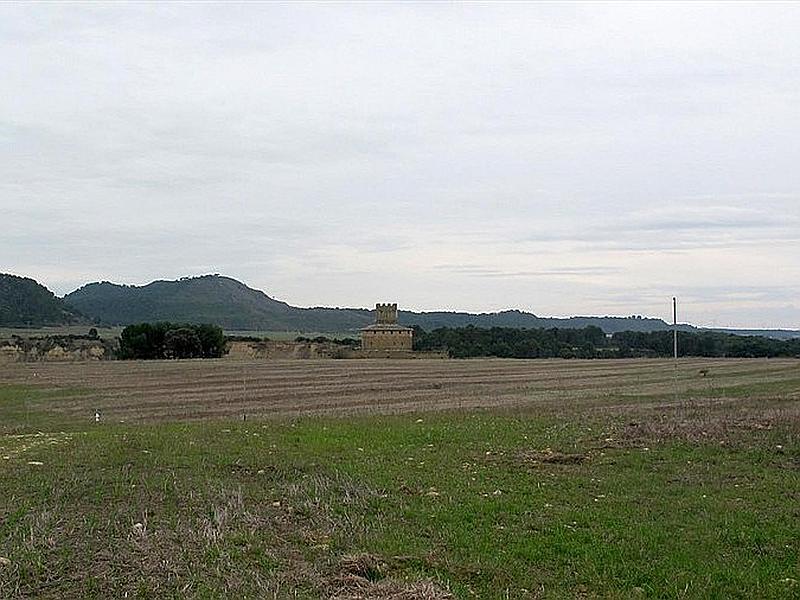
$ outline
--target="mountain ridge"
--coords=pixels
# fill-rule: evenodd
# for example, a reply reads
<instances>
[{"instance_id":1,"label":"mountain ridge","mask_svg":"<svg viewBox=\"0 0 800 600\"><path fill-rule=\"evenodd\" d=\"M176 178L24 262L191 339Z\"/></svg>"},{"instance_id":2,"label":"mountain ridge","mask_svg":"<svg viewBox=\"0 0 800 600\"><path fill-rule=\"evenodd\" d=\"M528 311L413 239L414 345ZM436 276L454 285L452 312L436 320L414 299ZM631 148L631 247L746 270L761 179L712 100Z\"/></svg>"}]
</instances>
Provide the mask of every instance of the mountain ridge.
<instances>
[{"instance_id":1,"label":"mountain ridge","mask_svg":"<svg viewBox=\"0 0 800 600\"><path fill-rule=\"evenodd\" d=\"M91 324L126 325L139 322L168 321L217 324L230 331L280 331L354 333L373 322L375 312L367 308L296 307L274 298L235 279L217 274L168 280L157 280L141 286L114 283L106 281L88 283L61 298L31 278L0 273L0 327L34 327L71 324ZM428 331L441 327L450 327L581 328L593 325L608 333L627 331L649 332L671 329L671 325L660 319L643 317L596 316L544 317L517 309L507 309L502 311L475 313L456 311L399 311L400 324L421 327ZM800 331L721 328L700 328L682 323L678 328L683 331L715 331L745 335L758 335L780 339L800 337Z\"/></svg>"},{"instance_id":2,"label":"mountain ridge","mask_svg":"<svg viewBox=\"0 0 800 600\"><path fill-rule=\"evenodd\" d=\"M89 283L66 295L64 301L91 317L113 325L126 325L134 322L165 320L215 323L229 330L283 330L313 332L353 332L373 322L373 310L365 308L294 307L230 277L215 274L169 280L157 280L142 286L115 284L107 281ZM443 327L462 327L470 325L481 327L578 328L595 325L607 333L622 331L655 331L671 329L671 325L660 319L643 317L624 317L608 316L542 317L516 309L495 312L473 313L454 311L399 311L400 323L410 326L417 325L427 330ZM744 330L774 337L798 337L800 332L788 330ZM678 328L684 331L697 331L703 329L682 323Z\"/></svg>"},{"instance_id":3,"label":"mountain ridge","mask_svg":"<svg viewBox=\"0 0 800 600\"><path fill-rule=\"evenodd\" d=\"M5 273L0 273L0 327L22 327L46 325L79 324L90 322L87 318L70 307L60 298L43 285L31 278Z\"/></svg>"}]
</instances>

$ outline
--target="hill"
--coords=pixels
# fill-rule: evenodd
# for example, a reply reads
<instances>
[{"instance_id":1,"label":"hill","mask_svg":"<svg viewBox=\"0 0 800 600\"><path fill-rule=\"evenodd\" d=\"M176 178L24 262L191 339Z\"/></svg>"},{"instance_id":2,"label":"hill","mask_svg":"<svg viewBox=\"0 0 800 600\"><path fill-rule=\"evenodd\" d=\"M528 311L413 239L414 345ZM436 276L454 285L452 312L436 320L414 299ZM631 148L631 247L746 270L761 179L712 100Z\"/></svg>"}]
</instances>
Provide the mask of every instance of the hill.
<instances>
[{"instance_id":1,"label":"hill","mask_svg":"<svg viewBox=\"0 0 800 600\"><path fill-rule=\"evenodd\" d=\"M723 333L727 333L740 336L758 336L781 340L787 340L800 337L800 331L796 330L768 329L733 329L717 328L715 329L704 329L701 331L711 331Z\"/></svg>"},{"instance_id":2,"label":"hill","mask_svg":"<svg viewBox=\"0 0 800 600\"><path fill-rule=\"evenodd\" d=\"M63 300L57 297L45 287L32 279L9 274L0 274L0 327L35 327L76 324L89 322L84 316L65 304Z\"/></svg>"},{"instance_id":3,"label":"hill","mask_svg":"<svg viewBox=\"0 0 800 600\"><path fill-rule=\"evenodd\" d=\"M185 278L175 281L156 281L144 286L125 286L108 282L90 283L67 295L65 300L86 314L110 324L123 325L140 322L168 321L198 323L213 323L229 330L349 331L364 326L372 320L372 312L359 309L297 308L267 296L264 292L250 288L235 279L217 275L208 275L194 278Z\"/></svg>"},{"instance_id":4,"label":"hill","mask_svg":"<svg viewBox=\"0 0 800 600\"><path fill-rule=\"evenodd\" d=\"M301 308L279 301L232 278L216 275L208 275L174 281L156 281L144 286L127 286L107 282L91 283L67 295L65 300L83 312L105 323L124 325L138 322L163 320L198 323L205 322L217 324L228 330L285 330L331 332L354 331L371 323L374 317L371 310L354 308ZM609 333L623 330L646 331L666 329L668 325L662 321L654 319L602 317L577 317L565 319L543 318L517 310L475 314L463 312L422 312L400 311L399 320L408 326L418 325L427 330L443 327L462 327L466 325L538 328L543 327L557 327L578 328L596 324Z\"/></svg>"},{"instance_id":5,"label":"hill","mask_svg":"<svg viewBox=\"0 0 800 600\"><path fill-rule=\"evenodd\" d=\"M208 275L174 281L156 281L144 286L127 286L104 282L88 284L66 296L65 300L85 314L105 323L123 325L139 322L162 320L217 324L228 330L280 330L322 332L354 332L374 321L371 309L347 308L299 308L277 300L232 278L216 275ZM669 329L669 325L662 320L638 317L591 317L545 318L517 310L508 310L495 313L437 312L400 311L400 322L410 326L417 325L429 331L439 327L461 327L472 325L481 327L552 328L581 328L591 325L597 326L609 333L624 331L659 331ZM682 330L695 331L694 326L682 325Z\"/></svg>"}]
</instances>

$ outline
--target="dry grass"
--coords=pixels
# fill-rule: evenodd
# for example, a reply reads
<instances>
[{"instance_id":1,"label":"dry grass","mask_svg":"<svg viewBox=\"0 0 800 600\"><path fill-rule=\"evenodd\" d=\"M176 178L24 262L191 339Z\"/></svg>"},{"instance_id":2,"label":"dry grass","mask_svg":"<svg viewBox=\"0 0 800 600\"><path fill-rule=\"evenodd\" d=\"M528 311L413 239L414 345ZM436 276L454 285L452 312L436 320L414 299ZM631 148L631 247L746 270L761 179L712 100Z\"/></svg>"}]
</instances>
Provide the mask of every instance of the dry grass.
<instances>
[{"instance_id":1,"label":"dry grass","mask_svg":"<svg viewBox=\"0 0 800 600\"><path fill-rule=\"evenodd\" d=\"M388 577L390 567L387 561L373 554L363 553L361 554L344 556L339 562L337 573L328 579L327 592L331 600L451 600L453 596L433 581L404 581Z\"/></svg>"},{"instance_id":2,"label":"dry grass","mask_svg":"<svg viewBox=\"0 0 800 600\"><path fill-rule=\"evenodd\" d=\"M786 397L772 397L768 394L734 398L699 398L688 402L684 401L621 407L604 407L596 412L622 423L609 429L606 447L631 447L677 440L688 443L718 443L723 445L748 440L754 434L769 432L779 427L789 435L800 435L800 402Z\"/></svg>"},{"instance_id":3,"label":"dry grass","mask_svg":"<svg viewBox=\"0 0 800 600\"><path fill-rule=\"evenodd\" d=\"M57 446L69 443L72 439L74 434L64 432L48 434L39 432L31 434L8 435L0 436L0 460L10 460L30 451L34 451L44 446Z\"/></svg>"},{"instance_id":4,"label":"dry grass","mask_svg":"<svg viewBox=\"0 0 800 600\"><path fill-rule=\"evenodd\" d=\"M338 587L331 591L330 600L451 600L453 596L433 582L429 581L417 582L406 582L394 580L388 580L376 582L372 582L357 576L339 578Z\"/></svg>"}]
</instances>

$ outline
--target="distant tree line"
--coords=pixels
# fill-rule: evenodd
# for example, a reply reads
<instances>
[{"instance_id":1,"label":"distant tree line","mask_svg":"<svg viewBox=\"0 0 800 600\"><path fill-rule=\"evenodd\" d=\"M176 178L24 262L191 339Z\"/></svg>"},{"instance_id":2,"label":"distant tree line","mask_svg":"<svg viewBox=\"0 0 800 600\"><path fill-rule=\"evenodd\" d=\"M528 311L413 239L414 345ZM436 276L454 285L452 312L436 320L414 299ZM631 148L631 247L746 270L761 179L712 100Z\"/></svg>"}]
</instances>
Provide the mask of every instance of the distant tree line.
<instances>
[{"instance_id":1,"label":"distant tree line","mask_svg":"<svg viewBox=\"0 0 800 600\"><path fill-rule=\"evenodd\" d=\"M679 356L760 358L777 357L800 357L800 338L782 339L774 339L761 336L745 336L720 332L679 332L678 337ZM668 331L644 332L625 331L614 334L610 342L620 357L652 356L661 357L673 355L673 333Z\"/></svg>"},{"instance_id":2,"label":"distant tree line","mask_svg":"<svg viewBox=\"0 0 800 600\"><path fill-rule=\"evenodd\" d=\"M303 343L332 344L340 346L349 347L353 348L358 347L361 343L359 339L348 337L329 337L320 335L313 338L301 335L296 337L292 340L297 343ZM264 336L240 335L229 335L224 338L229 342L240 342L261 343L271 341L271 338Z\"/></svg>"},{"instance_id":3,"label":"distant tree line","mask_svg":"<svg viewBox=\"0 0 800 600\"><path fill-rule=\"evenodd\" d=\"M200 358L219 358L225 354L225 337L221 328L215 325L205 324L200 325L159 322L157 323L143 323L127 326L121 333L118 354L119 359L177 359Z\"/></svg>"},{"instance_id":4,"label":"distant tree line","mask_svg":"<svg viewBox=\"0 0 800 600\"><path fill-rule=\"evenodd\" d=\"M609 337L598 327L591 326L580 329L528 329L495 327L485 328L468 326L460 328L440 328L427 332L418 327L414 328L414 349L420 351L447 351L452 358L480 357L521 358L601 358L668 357L673 355L673 334L669 331L645 332L618 332ZM800 338L780 340L757 336L745 336L716 332L679 332L679 356L722 357L800 357Z\"/></svg>"}]
</instances>

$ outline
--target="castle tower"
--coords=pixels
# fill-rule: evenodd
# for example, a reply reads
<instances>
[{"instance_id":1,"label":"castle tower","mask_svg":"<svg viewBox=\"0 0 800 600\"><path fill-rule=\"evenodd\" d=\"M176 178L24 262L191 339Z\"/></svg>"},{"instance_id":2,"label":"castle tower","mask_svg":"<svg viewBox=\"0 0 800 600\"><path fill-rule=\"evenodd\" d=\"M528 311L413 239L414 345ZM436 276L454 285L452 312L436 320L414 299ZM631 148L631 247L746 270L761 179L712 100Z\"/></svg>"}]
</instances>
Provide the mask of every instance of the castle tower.
<instances>
[{"instance_id":1,"label":"castle tower","mask_svg":"<svg viewBox=\"0 0 800 600\"><path fill-rule=\"evenodd\" d=\"M388 355L392 352L411 352L413 348L413 329L399 325L397 304L382 304L378 303L375 310L376 323L361 330L362 350Z\"/></svg>"},{"instance_id":2,"label":"castle tower","mask_svg":"<svg viewBox=\"0 0 800 600\"><path fill-rule=\"evenodd\" d=\"M398 319L397 314L397 304L379 304L376 304L376 324L385 324L390 325L397 324Z\"/></svg>"}]
</instances>

